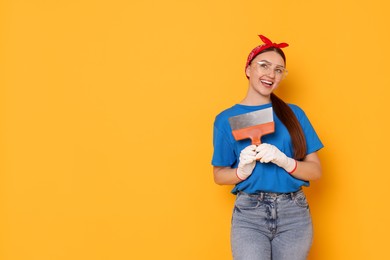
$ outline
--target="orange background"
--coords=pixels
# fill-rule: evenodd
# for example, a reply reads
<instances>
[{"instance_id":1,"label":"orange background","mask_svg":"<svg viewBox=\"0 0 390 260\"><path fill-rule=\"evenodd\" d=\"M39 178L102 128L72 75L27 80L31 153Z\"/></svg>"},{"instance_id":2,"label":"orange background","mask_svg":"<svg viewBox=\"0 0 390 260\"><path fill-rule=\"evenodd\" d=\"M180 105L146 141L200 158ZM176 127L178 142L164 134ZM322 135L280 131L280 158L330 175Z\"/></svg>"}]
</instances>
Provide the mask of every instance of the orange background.
<instances>
[{"instance_id":1,"label":"orange background","mask_svg":"<svg viewBox=\"0 0 390 260\"><path fill-rule=\"evenodd\" d=\"M222 187L213 183L211 162L212 150L212 124L217 113L241 100L246 91L247 83L244 72L245 59L250 50L261 42L256 35L263 34L277 42L285 41L291 45L286 50L289 75L277 92L286 102L295 103L304 109L325 145L319 154L323 164L323 178L305 189L311 206L315 229L314 243L309 259L385 259L388 254L387 237L389 231L388 193L389 173L388 152L390 131L388 121L390 82L388 75L389 49L389 4L383 0L361 1L241 1L203 0L191 1L57 0L2 0L0 4L0 210L0 260L131 259L231 259L229 238L231 212L234 198L228 186Z\"/></svg>"}]
</instances>

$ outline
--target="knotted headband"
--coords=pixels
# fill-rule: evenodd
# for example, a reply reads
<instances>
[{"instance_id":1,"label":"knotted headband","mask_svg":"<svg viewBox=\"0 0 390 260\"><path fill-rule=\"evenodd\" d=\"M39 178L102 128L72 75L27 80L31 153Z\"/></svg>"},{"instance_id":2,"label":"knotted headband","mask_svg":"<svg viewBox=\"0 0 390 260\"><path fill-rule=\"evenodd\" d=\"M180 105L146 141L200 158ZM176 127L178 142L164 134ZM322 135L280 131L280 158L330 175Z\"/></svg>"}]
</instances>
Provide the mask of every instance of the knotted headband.
<instances>
[{"instance_id":1,"label":"knotted headband","mask_svg":"<svg viewBox=\"0 0 390 260\"><path fill-rule=\"evenodd\" d=\"M261 52L264 50L271 48L280 48L278 49L284 48L290 46L286 43L274 43L269 39L266 37L262 35L258 35L263 42L263 44L254 48L250 53L247 59L245 70L246 70L249 65L254 58Z\"/></svg>"}]
</instances>

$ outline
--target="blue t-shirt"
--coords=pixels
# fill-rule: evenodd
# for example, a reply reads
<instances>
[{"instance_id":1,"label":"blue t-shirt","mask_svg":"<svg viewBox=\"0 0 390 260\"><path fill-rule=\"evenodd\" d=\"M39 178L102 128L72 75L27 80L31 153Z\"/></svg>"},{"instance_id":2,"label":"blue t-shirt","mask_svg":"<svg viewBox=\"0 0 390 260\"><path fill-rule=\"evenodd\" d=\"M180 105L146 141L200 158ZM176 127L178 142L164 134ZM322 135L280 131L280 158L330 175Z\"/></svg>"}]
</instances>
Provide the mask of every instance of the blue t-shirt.
<instances>
[{"instance_id":1,"label":"blue t-shirt","mask_svg":"<svg viewBox=\"0 0 390 260\"><path fill-rule=\"evenodd\" d=\"M217 115L214 124L214 132L213 139L214 151L212 161L212 165L216 166L237 168L239 161L240 151L252 143L250 139L238 141L234 140L228 118L234 116L266 108L272 107L271 103L263 105L255 106L249 106L237 104ZM294 192L300 189L301 186L309 186L309 182L295 178L282 168L272 163L263 163L257 162L253 172L247 179L235 185L232 193L236 194L239 190L251 194L259 192L274 192L283 193ZM271 134L265 135L261 138L262 143L268 143L275 146L289 157L293 158L293 148L291 138L287 129L274 112L275 132ZM323 145L316 133L309 120L302 109L295 105L289 104L301 125L306 139L307 149L307 154L315 152L322 148Z\"/></svg>"}]
</instances>

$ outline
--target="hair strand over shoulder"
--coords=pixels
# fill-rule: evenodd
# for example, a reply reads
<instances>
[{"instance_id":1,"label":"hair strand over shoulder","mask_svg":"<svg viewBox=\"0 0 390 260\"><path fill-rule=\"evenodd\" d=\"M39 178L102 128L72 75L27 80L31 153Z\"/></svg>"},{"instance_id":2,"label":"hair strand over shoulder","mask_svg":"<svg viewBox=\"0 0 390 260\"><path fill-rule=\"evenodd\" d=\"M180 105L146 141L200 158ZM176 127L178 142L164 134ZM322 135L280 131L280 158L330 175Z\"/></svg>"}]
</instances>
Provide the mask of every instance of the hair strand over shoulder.
<instances>
[{"instance_id":1,"label":"hair strand over shoulder","mask_svg":"<svg viewBox=\"0 0 390 260\"><path fill-rule=\"evenodd\" d=\"M301 126L299 122L291 108L282 100L273 93L271 95L271 100L274 111L277 116L287 128L290 134L292 140L294 152L294 159L301 160L306 156L306 142L304 134Z\"/></svg>"}]
</instances>

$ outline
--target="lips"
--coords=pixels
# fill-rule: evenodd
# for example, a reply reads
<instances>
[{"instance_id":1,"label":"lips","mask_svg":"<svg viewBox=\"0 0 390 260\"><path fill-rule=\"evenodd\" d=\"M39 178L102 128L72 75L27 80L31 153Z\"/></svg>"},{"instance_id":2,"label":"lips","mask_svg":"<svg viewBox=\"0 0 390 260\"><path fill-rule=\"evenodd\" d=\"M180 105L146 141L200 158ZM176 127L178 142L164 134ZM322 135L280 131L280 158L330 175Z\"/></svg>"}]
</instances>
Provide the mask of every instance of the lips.
<instances>
[{"instance_id":1,"label":"lips","mask_svg":"<svg viewBox=\"0 0 390 260\"><path fill-rule=\"evenodd\" d=\"M268 86L268 87L272 87L272 86L274 82L267 80L260 80L262 84Z\"/></svg>"}]
</instances>

